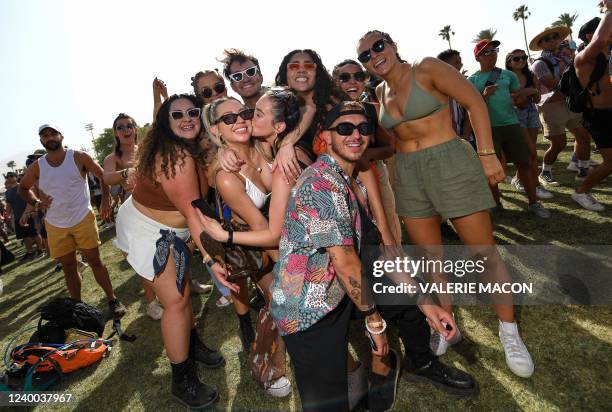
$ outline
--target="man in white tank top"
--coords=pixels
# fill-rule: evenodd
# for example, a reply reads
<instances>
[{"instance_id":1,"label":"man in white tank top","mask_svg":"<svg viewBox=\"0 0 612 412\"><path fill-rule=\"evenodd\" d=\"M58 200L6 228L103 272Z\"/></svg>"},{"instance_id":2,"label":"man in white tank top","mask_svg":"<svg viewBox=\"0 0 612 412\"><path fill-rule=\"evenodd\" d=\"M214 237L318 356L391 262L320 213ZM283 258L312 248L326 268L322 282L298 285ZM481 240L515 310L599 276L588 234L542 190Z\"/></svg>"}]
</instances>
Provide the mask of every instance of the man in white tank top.
<instances>
[{"instance_id":1,"label":"man in white tank top","mask_svg":"<svg viewBox=\"0 0 612 412\"><path fill-rule=\"evenodd\" d=\"M91 267L97 282L108 296L110 312L117 319L125 314L127 308L115 297L107 269L100 259L98 229L90 201L90 196L86 176L88 172L103 182L103 169L86 153L63 148L63 136L55 126L44 124L39 129L40 141L47 151L46 155L40 158L29 167L20 183L19 194L31 205L46 209L45 220L51 257L58 260L62 265L69 294L74 299L81 300L81 277L77 269L76 249L79 249ZM102 198L100 209L101 218L108 217L110 210L109 189L107 185L101 184ZM38 188L46 195L38 199L30 188L38 181Z\"/></svg>"}]
</instances>

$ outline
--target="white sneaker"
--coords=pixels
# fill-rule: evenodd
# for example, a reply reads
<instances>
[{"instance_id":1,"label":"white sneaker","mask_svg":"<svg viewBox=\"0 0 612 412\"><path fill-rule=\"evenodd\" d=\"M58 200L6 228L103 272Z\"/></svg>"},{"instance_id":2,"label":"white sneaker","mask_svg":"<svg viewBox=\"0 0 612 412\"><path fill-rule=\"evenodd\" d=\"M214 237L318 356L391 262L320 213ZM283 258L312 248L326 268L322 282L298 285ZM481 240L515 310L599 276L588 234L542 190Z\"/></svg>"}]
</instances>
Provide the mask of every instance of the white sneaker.
<instances>
[{"instance_id":1,"label":"white sneaker","mask_svg":"<svg viewBox=\"0 0 612 412\"><path fill-rule=\"evenodd\" d=\"M567 170L569 171L578 172L579 168L578 169L578 164L576 161L572 161L570 160L569 164L568 162Z\"/></svg>"},{"instance_id":2,"label":"white sneaker","mask_svg":"<svg viewBox=\"0 0 612 412\"><path fill-rule=\"evenodd\" d=\"M368 393L368 382L367 378L364 364L360 363L359 367L353 371L347 374L348 390L348 394L349 410L353 410L359 403Z\"/></svg>"},{"instance_id":3,"label":"white sneaker","mask_svg":"<svg viewBox=\"0 0 612 412\"><path fill-rule=\"evenodd\" d=\"M191 291L194 293L201 294L208 293L213 290L213 286L212 285L204 284L198 282L192 279L191 284Z\"/></svg>"},{"instance_id":4,"label":"white sneaker","mask_svg":"<svg viewBox=\"0 0 612 412\"><path fill-rule=\"evenodd\" d=\"M154 320L160 320L162 317L164 309L163 308L160 303L159 303L155 300L154 300L147 305L146 312L149 317Z\"/></svg>"},{"instance_id":5,"label":"white sneaker","mask_svg":"<svg viewBox=\"0 0 612 412\"><path fill-rule=\"evenodd\" d=\"M512 186L514 186L517 191L521 193L525 193L525 190L523 185L519 178L517 178L516 176L512 178L511 182Z\"/></svg>"},{"instance_id":6,"label":"white sneaker","mask_svg":"<svg viewBox=\"0 0 612 412\"><path fill-rule=\"evenodd\" d=\"M571 194L572 199L578 203L579 205L588 210L599 212L604 211L605 207L600 203L589 193L579 193L575 192Z\"/></svg>"},{"instance_id":7,"label":"white sneaker","mask_svg":"<svg viewBox=\"0 0 612 412\"><path fill-rule=\"evenodd\" d=\"M291 392L291 382L284 375L269 384L266 389L267 393L274 397L283 397L288 396Z\"/></svg>"},{"instance_id":8,"label":"white sneaker","mask_svg":"<svg viewBox=\"0 0 612 412\"><path fill-rule=\"evenodd\" d=\"M226 307L233 303L232 300L231 296L228 297L222 296L218 299L217 299L215 303L216 307L223 308L221 307Z\"/></svg>"},{"instance_id":9,"label":"white sneaker","mask_svg":"<svg viewBox=\"0 0 612 412\"><path fill-rule=\"evenodd\" d=\"M543 186L537 186L536 189L536 197L539 199L550 199L554 197L552 193L544 188Z\"/></svg>"},{"instance_id":10,"label":"white sneaker","mask_svg":"<svg viewBox=\"0 0 612 412\"><path fill-rule=\"evenodd\" d=\"M455 345L457 343L463 338L459 329L457 329L457 332L451 341L446 341L445 339L439 332L432 330L430 338L430 347L433 352L435 356L441 356L445 354L449 346Z\"/></svg>"},{"instance_id":11,"label":"white sneaker","mask_svg":"<svg viewBox=\"0 0 612 412\"><path fill-rule=\"evenodd\" d=\"M530 354L519 334L516 322L510 323L499 321L499 337L505 352L506 363L512 372L518 376L526 378L530 377L534 371L534 364Z\"/></svg>"}]
</instances>

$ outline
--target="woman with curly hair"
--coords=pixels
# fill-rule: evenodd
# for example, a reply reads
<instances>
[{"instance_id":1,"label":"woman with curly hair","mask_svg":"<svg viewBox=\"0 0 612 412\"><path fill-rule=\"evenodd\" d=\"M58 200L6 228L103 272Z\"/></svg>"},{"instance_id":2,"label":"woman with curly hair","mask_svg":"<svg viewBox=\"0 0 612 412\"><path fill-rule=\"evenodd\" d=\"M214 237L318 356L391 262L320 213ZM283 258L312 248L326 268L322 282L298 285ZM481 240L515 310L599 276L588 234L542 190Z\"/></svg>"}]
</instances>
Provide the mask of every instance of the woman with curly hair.
<instances>
[{"instance_id":1,"label":"woman with curly hair","mask_svg":"<svg viewBox=\"0 0 612 412\"><path fill-rule=\"evenodd\" d=\"M117 246L127 254L127 260L139 275L151 283L164 308L161 324L162 335L166 352L172 367L172 396L183 404L192 407L202 407L212 404L218 397L218 393L200 381L193 361L198 361L206 368L217 368L224 364L223 357L200 341L196 331L190 296L190 261L191 253L187 245L192 238L202 255L204 263L225 287L238 291L237 287L225 280L225 270L210 257L199 238L203 228L190 202L206 195L208 187L203 164L204 153L200 144L202 128L198 98L192 95L183 94L172 96L162 104L151 129L139 146L136 161L136 182L132 195L120 208L117 219Z\"/></svg>"},{"instance_id":2,"label":"woman with curly hair","mask_svg":"<svg viewBox=\"0 0 612 412\"><path fill-rule=\"evenodd\" d=\"M536 148L537 137L542 125L540 121L538 109L536 105L540 100L539 81L530 69L528 63L528 57L524 50L520 49L516 49L507 54L505 61L505 68L513 72L518 77L521 89L520 97L515 102L515 109L519 121L528 143L531 153L530 163L535 177L536 187L536 194L539 199L549 199L553 197L552 193L541 186L537 178L538 172L537 147ZM518 171L512 180L512 184L519 192L525 192L523 185L518 176Z\"/></svg>"},{"instance_id":3,"label":"woman with curly hair","mask_svg":"<svg viewBox=\"0 0 612 412\"><path fill-rule=\"evenodd\" d=\"M489 209L495 205L487 183L494 185L504 179L504 172L494 150L487 107L481 95L456 69L435 58L427 57L419 62L407 63L399 57L396 44L387 33L376 30L366 33L356 44L358 59L371 74L384 80L375 90L380 104L378 109L379 123L392 132L396 139L396 206L398 214L402 219L413 244L426 250L428 258L439 258L442 241L440 227L441 219L450 219L464 244L474 253L488 257L486 270L483 276L490 282L501 283L511 281L506 268L495 248ZM533 361L521 338L515 321L511 295L494 296L493 307L499 320L499 335L509 368L518 376L530 377L534 369ZM457 137L453 128L448 107L449 97L455 99L468 111L476 138L478 150L476 154L468 143ZM433 344L439 354L443 354L449 343L437 332ZM438 295L445 310L451 311L451 302L447 296ZM413 365L405 374L419 373L419 365ZM438 273L432 275L437 282L445 282L446 278Z\"/></svg>"}]
</instances>

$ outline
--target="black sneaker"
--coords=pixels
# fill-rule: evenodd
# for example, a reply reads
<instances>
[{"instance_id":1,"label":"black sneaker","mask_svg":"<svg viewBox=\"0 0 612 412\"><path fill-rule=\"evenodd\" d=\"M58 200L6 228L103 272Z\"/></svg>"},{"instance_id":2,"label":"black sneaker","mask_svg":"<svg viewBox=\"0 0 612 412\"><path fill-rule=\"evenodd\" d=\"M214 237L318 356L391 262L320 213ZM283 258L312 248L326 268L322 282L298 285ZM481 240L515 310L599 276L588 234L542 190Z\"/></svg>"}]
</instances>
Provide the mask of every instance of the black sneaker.
<instances>
[{"instance_id":1,"label":"black sneaker","mask_svg":"<svg viewBox=\"0 0 612 412\"><path fill-rule=\"evenodd\" d=\"M26 252L26 254L18 261L23 262L33 259L34 257L35 259L36 253L32 251L33 252Z\"/></svg>"},{"instance_id":2,"label":"black sneaker","mask_svg":"<svg viewBox=\"0 0 612 412\"><path fill-rule=\"evenodd\" d=\"M217 368L223 365L225 361L222 355L218 352L214 350L207 347L203 342L198 339L190 339L189 352L189 358L202 364L205 368L212 369Z\"/></svg>"},{"instance_id":3,"label":"black sneaker","mask_svg":"<svg viewBox=\"0 0 612 412\"><path fill-rule=\"evenodd\" d=\"M448 393L464 397L475 395L479 393L479 388L478 384L472 376L462 371L451 366L446 365L439 361L438 357L434 357L428 364L422 367L410 370L404 369L403 377L406 381L413 382L427 382Z\"/></svg>"},{"instance_id":4,"label":"black sneaker","mask_svg":"<svg viewBox=\"0 0 612 412\"><path fill-rule=\"evenodd\" d=\"M126 307L117 299L114 299L108 303L111 314L114 320L115 319L119 319L125 315L127 310L126 311Z\"/></svg>"},{"instance_id":5,"label":"black sneaker","mask_svg":"<svg viewBox=\"0 0 612 412\"><path fill-rule=\"evenodd\" d=\"M544 186L547 187L551 187L558 186L561 184L553 178L551 172L547 171L542 171L538 178L539 182Z\"/></svg>"},{"instance_id":6,"label":"black sneaker","mask_svg":"<svg viewBox=\"0 0 612 412\"><path fill-rule=\"evenodd\" d=\"M194 409L203 409L208 407L215 403L219 397L218 393L213 389L200 381L197 375L196 367L192 360L188 363L187 370L177 379L173 378L171 392L173 398L186 407Z\"/></svg>"},{"instance_id":7,"label":"black sneaker","mask_svg":"<svg viewBox=\"0 0 612 412\"><path fill-rule=\"evenodd\" d=\"M369 376L370 386L368 393L368 411L373 412L385 411L392 408L396 398L398 385L399 381L400 365L401 360L399 354L393 349L389 349L389 357L391 369L387 375L385 376L370 372Z\"/></svg>"}]
</instances>

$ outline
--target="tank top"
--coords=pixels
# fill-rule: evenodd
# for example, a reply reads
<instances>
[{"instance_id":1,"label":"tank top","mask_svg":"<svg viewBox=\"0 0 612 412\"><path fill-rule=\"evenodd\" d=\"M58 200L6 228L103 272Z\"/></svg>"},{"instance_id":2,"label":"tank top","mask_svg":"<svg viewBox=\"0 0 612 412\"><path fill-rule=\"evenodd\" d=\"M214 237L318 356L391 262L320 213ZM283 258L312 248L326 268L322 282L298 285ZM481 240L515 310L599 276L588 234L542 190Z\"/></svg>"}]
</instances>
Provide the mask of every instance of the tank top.
<instances>
[{"instance_id":1,"label":"tank top","mask_svg":"<svg viewBox=\"0 0 612 412\"><path fill-rule=\"evenodd\" d=\"M63 163L56 167L51 166L46 159L47 155L41 157L38 161L40 171L39 184L39 188L46 194L53 198L51 205L47 211L45 218L46 221L53 226L61 228L69 228L74 226L81 222L92 209L90 201L90 193L86 178L83 177L75 162L73 150L67 149Z\"/></svg>"}]
</instances>

